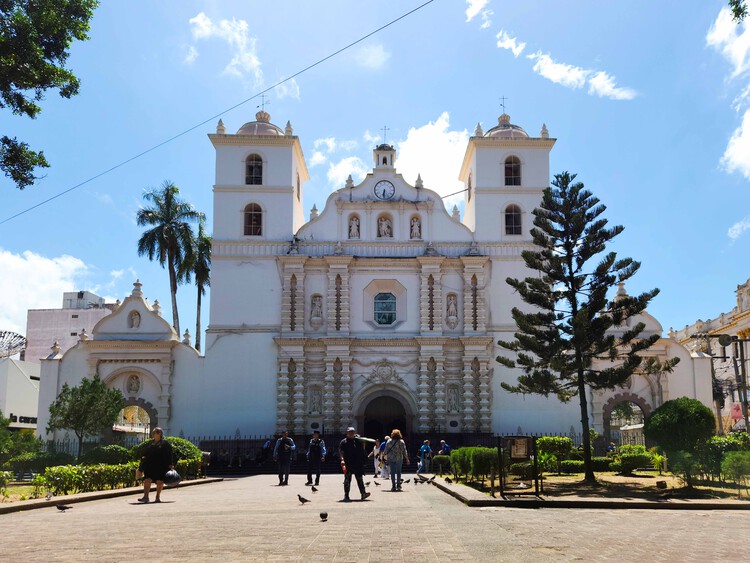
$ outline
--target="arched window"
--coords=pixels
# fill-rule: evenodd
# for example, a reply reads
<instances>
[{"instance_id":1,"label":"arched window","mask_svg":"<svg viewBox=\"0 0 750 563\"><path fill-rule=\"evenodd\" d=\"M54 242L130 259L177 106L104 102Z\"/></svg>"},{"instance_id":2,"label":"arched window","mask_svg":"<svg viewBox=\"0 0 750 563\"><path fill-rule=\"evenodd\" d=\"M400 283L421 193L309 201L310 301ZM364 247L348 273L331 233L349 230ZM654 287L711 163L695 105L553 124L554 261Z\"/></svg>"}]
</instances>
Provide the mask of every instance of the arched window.
<instances>
[{"instance_id":1,"label":"arched window","mask_svg":"<svg viewBox=\"0 0 750 563\"><path fill-rule=\"evenodd\" d=\"M246 160L246 185L261 185L263 176L263 165L261 157L256 154L249 155Z\"/></svg>"},{"instance_id":2,"label":"arched window","mask_svg":"<svg viewBox=\"0 0 750 563\"><path fill-rule=\"evenodd\" d=\"M252 203L246 206L244 210L244 235L253 236L262 236L262 211L260 205Z\"/></svg>"},{"instance_id":3,"label":"arched window","mask_svg":"<svg viewBox=\"0 0 750 563\"><path fill-rule=\"evenodd\" d=\"M521 163L519 157L511 156L505 160L505 186L521 186Z\"/></svg>"},{"instance_id":4,"label":"arched window","mask_svg":"<svg viewBox=\"0 0 750 563\"><path fill-rule=\"evenodd\" d=\"M377 324L382 325L392 325L396 320L396 296L391 293L378 293L374 298L374 319Z\"/></svg>"},{"instance_id":5,"label":"arched window","mask_svg":"<svg viewBox=\"0 0 750 563\"><path fill-rule=\"evenodd\" d=\"M522 221L520 208L516 205L508 205L505 210L505 235L522 235Z\"/></svg>"}]
</instances>

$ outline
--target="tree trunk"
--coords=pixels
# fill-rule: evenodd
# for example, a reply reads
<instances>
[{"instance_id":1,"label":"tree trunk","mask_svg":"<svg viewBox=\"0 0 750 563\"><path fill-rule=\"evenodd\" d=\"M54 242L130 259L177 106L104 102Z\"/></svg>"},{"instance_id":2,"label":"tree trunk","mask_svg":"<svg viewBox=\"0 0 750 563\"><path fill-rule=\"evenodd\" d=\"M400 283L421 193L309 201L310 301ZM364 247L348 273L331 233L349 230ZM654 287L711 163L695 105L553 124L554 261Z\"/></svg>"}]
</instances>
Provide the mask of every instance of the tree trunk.
<instances>
[{"instance_id":1,"label":"tree trunk","mask_svg":"<svg viewBox=\"0 0 750 563\"><path fill-rule=\"evenodd\" d=\"M173 319L173 325L177 333L178 337L181 337L176 297L177 287L176 265L174 264L174 260L172 256L168 256L168 264L170 283L170 288L172 305Z\"/></svg>"},{"instance_id":2,"label":"tree trunk","mask_svg":"<svg viewBox=\"0 0 750 563\"><path fill-rule=\"evenodd\" d=\"M578 392L580 404L581 419L582 433L583 431L584 466L585 472L584 481L588 483L596 483L596 478L592 466L591 445L588 414L588 408L586 392L586 387L584 379L583 369L579 367L578 378Z\"/></svg>"},{"instance_id":3,"label":"tree trunk","mask_svg":"<svg viewBox=\"0 0 750 563\"><path fill-rule=\"evenodd\" d=\"M201 340L200 323L201 325L201 287L198 287L197 304L196 323L195 346L196 350L200 352Z\"/></svg>"},{"instance_id":4,"label":"tree trunk","mask_svg":"<svg viewBox=\"0 0 750 563\"><path fill-rule=\"evenodd\" d=\"M80 436L77 432L76 435L78 438L78 450L77 461L80 461L82 454L82 450L83 434L80 434Z\"/></svg>"}]
</instances>

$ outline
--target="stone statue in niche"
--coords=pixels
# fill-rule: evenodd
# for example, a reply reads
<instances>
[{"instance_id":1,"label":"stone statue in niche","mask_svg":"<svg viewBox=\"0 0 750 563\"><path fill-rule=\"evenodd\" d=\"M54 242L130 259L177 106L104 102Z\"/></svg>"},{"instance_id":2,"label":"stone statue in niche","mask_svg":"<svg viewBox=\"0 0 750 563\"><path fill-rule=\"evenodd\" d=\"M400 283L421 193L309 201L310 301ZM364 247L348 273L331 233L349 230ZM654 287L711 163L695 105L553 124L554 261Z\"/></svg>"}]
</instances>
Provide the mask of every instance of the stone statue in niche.
<instances>
[{"instance_id":1,"label":"stone statue in niche","mask_svg":"<svg viewBox=\"0 0 750 563\"><path fill-rule=\"evenodd\" d=\"M386 217L382 217L378 219L378 237L385 238L392 238L392 229L391 220Z\"/></svg>"},{"instance_id":2,"label":"stone statue in niche","mask_svg":"<svg viewBox=\"0 0 750 563\"><path fill-rule=\"evenodd\" d=\"M141 320L141 317L138 311L132 311L129 316L129 327L134 329L139 328Z\"/></svg>"},{"instance_id":3,"label":"stone statue in niche","mask_svg":"<svg viewBox=\"0 0 750 563\"><path fill-rule=\"evenodd\" d=\"M458 388L454 386L450 386L447 391L447 412L452 413L459 412L459 401Z\"/></svg>"},{"instance_id":4,"label":"stone statue in niche","mask_svg":"<svg viewBox=\"0 0 750 563\"><path fill-rule=\"evenodd\" d=\"M310 410L312 414L320 414L322 411L322 394L320 388L316 387L312 389L311 393Z\"/></svg>"},{"instance_id":5,"label":"stone statue in niche","mask_svg":"<svg viewBox=\"0 0 750 563\"><path fill-rule=\"evenodd\" d=\"M446 311L447 317L446 321L449 327L453 329L457 326L458 322L458 317L457 298L456 294L452 293L447 295L447 300Z\"/></svg>"},{"instance_id":6,"label":"stone statue in niche","mask_svg":"<svg viewBox=\"0 0 750 563\"><path fill-rule=\"evenodd\" d=\"M313 295L311 299L311 304L310 323L313 328L317 330L323 324L322 305L322 295Z\"/></svg>"},{"instance_id":7,"label":"stone statue in niche","mask_svg":"<svg viewBox=\"0 0 750 563\"><path fill-rule=\"evenodd\" d=\"M419 217L412 217L410 224L410 239L421 239L421 225Z\"/></svg>"},{"instance_id":8,"label":"stone statue in niche","mask_svg":"<svg viewBox=\"0 0 750 563\"><path fill-rule=\"evenodd\" d=\"M360 227L359 218L355 216L352 216L349 222L349 239L358 239L360 236Z\"/></svg>"},{"instance_id":9,"label":"stone statue in niche","mask_svg":"<svg viewBox=\"0 0 750 563\"><path fill-rule=\"evenodd\" d=\"M127 392L130 394L137 394L140 390L141 385L139 376L134 374L128 378L127 385Z\"/></svg>"}]
</instances>

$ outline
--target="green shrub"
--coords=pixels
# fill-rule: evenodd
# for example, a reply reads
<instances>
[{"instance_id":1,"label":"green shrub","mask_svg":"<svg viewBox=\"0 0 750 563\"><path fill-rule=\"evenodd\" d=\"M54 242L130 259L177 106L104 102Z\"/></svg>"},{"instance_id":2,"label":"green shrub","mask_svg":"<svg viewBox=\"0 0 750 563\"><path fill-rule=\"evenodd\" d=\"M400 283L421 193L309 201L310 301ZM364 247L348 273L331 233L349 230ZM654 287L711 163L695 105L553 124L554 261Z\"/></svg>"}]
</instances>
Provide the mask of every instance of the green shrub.
<instances>
[{"instance_id":1,"label":"green shrub","mask_svg":"<svg viewBox=\"0 0 750 563\"><path fill-rule=\"evenodd\" d=\"M593 471L598 472L604 472L610 470L610 464L612 461L612 457L602 456L596 456L591 458L592 462L592 467Z\"/></svg>"},{"instance_id":2,"label":"green shrub","mask_svg":"<svg viewBox=\"0 0 750 563\"><path fill-rule=\"evenodd\" d=\"M520 476L523 479L532 479L534 475L534 467L533 462L522 462L518 463L510 464L508 472L511 474Z\"/></svg>"},{"instance_id":3,"label":"green shrub","mask_svg":"<svg viewBox=\"0 0 750 563\"><path fill-rule=\"evenodd\" d=\"M8 464L14 472L23 473L30 471L34 473L42 473L48 467L73 463L75 460L74 456L65 453L45 452L28 452L14 457L9 460Z\"/></svg>"},{"instance_id":4,"label":"green shrub","mask_svg":"<svg viewBox=\"0 0 750 563\"><path fill-rule=\"evenodd\" d=\"M692 488L697 474L699 470L699 462L695 456L685 451L675 451L669 453L668 459L668 463L672 472L677 474L680 479L685 483L688 488Z\"/></svg>"},{"instance_id":5,"label":"green shrub","mask_svg":"<svg viewBox=\"0 0 750 563\"><path fill-rule=\"evenodd\" d=\"M745 483L750 474L750 451L735 451L726 453L722 462L722 472L731 478L737 484L738 492L740 492L740 486Z\"/></svg>"},{"instance_id":6,"label":"green shrub","mask_svg":"<svg viewBox=\"0 0 750 563\"><path fill-rule=\"evenodd\" d=\"M562 473L561 464L570 454L573 449L572 438L561 436L545 436L536 439L537 448L537 452L541 457L544 453L555 457L558 475Z\"/></svg>"},{"instance_id":7,"label":"green shrub","mask_svg":"<svg viewBox=\"0 0 750 563\"><path fill-rule=\"evenodd\" d=\"M483 480L488 476L497 474L498 464L498 454L496 448L476 447L471 449L471 475L476 479L480 478Z\"/></svg>"},{"instance_id":8,"label":"green shrub","mask_svg":"<svg viewBox=\"0 0 750 563\"><path fill-rule=\"evenodd\" d=\"M697 447L711 437L715 430L715 418L710 409L698 400L682 397L664 403L649 416L644 425L644 433L647 439L656 441L661 447L669 453L680 451L695 453Z\"/></svg>"},{"instance_id":9,"label":"green shrub","mask_svg":"<svg viewBox=\"0 0 750 563\"><path fill-rule=\"evenodd\" d=\"M5 488L10 481L13 480L13 473L9 471L0 471L0 489L1 489Z\"/></svg>"},{"instance_id":10,"label":"green shrub","mask_svg":"<svg viewBox=\"0 0 750 563\"><path fill-rule=\"evenodd\" d=\"M562 472L567 474L582 473L584 472L584 466L585 462L582 460L563 460L560 465Z\"/></svg>"},{"instance_id":11,"label":"green shrub","mask_svg":"<svg viewBox=\"0 0 750 563\"><path fill-rule=\"evenodd\" d=\"M115 465L127 463L132 460L130 450L120 445L109 445L105 446L99 446L88 452L81 457L80 463L84 465L102 464Z\"/></svg>"},{"instance_id":12,"label":"green shrub","mask_svg":"<svg viewBox=\"0 0 750 563\"><path fill-rule=\"evenodd\" d=\"M433 469L441 475L449 471L451 466L450 457L449 455L435 455L433 458Z\"/></svg>"},{"instance_id":13,"label":"green shrub","mask_svg":"<svg viewBox=\"0 0 750 563\"><path fill-rule=\"evenodd\" d=\"M470 471L471 465L469 454L469 448L464 447L452 450L450 455L451 463L451 469L454 476L458 477L462 476L467 477Z\"/></svg>"},{"instance_id":14,"label":"green shrub","mask_svg":"<svg viewBox=\"0 0 750 563\"><path fill-rule=\"evenodd\" d=\"M652 466L652 459L650 455L646 454L624 454L619 456L619 472L623 475L632 475L633 471L640 468Z\"/></svg>"},{"instance_id":15,"label":"green shrub","mask_svg":"<svg viewBox=\"0 0 750 563\"><path fill-rule=\"evenodd\" d=\"M202 459L202 454L199 448L189 441L185 439L177 437L165 437L172 447L174 462L186 459L193 460L198 459ZM149 439L136 446L131 449L131 459L139 461L145 454L146 447L151 444L153 440Z\"/></svg>"},{"instance_id":16,"label":"green shrub","mask_svg":"<svg viewBox=\"0 0 750 563\"><path fill-rule=\"evenodd\" d=\"M697 458L699 462L701 471L712 478L718 479L722 478L722 463L724 456L727 452L738 451L750 451L750 436L744 432L735 433L723 436L712 436L706 442L699 444L696 450Z\"/></svg>"},{"instance_id":17,"label":"green shrub","mask_svg":"<svg viewBox=\"0 0 750 563\"><path fill-rule=\"evenodd\" d=\"M47 486L53 493L57 495L127 487L136 486L135 473L138 463L133 461L126 464L112 465L101 464L77 466L73 465L50 467L44 472L44 479Z\"/></svg>"}]
</instances>

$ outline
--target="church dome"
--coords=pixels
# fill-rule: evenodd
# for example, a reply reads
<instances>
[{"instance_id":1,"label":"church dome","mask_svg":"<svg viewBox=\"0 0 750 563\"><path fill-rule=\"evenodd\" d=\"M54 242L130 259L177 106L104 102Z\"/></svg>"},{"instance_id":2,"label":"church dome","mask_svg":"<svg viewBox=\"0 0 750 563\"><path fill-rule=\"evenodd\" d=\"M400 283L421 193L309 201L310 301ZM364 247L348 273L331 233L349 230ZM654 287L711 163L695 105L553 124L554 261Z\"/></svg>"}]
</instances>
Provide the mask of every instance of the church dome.
<instances>
[{"instance_id":1,"label":"church dome","mask_svg":"<svg viewBox=\"0 0 750 563\"><path fill-rule=\"evenodd\" d=\"M237 131L237 135L261 135L284 136L284 131L280 128L270 122L270 115L263 110L256 113L256 121L246 123Z\"/></svg>"},{"instance_id":2,"label":"church dome","mask_svg":"<svg viewBox=\"0 0 750 563\"><path fill-rule=\"evenodd\" d=\"M498 125L485 133L484 137L513 139L516 138L529 138L529 136L524 129L519 126L510 123L510 116L504 112L498 119Z\"/></svg>"}]
</instances>

